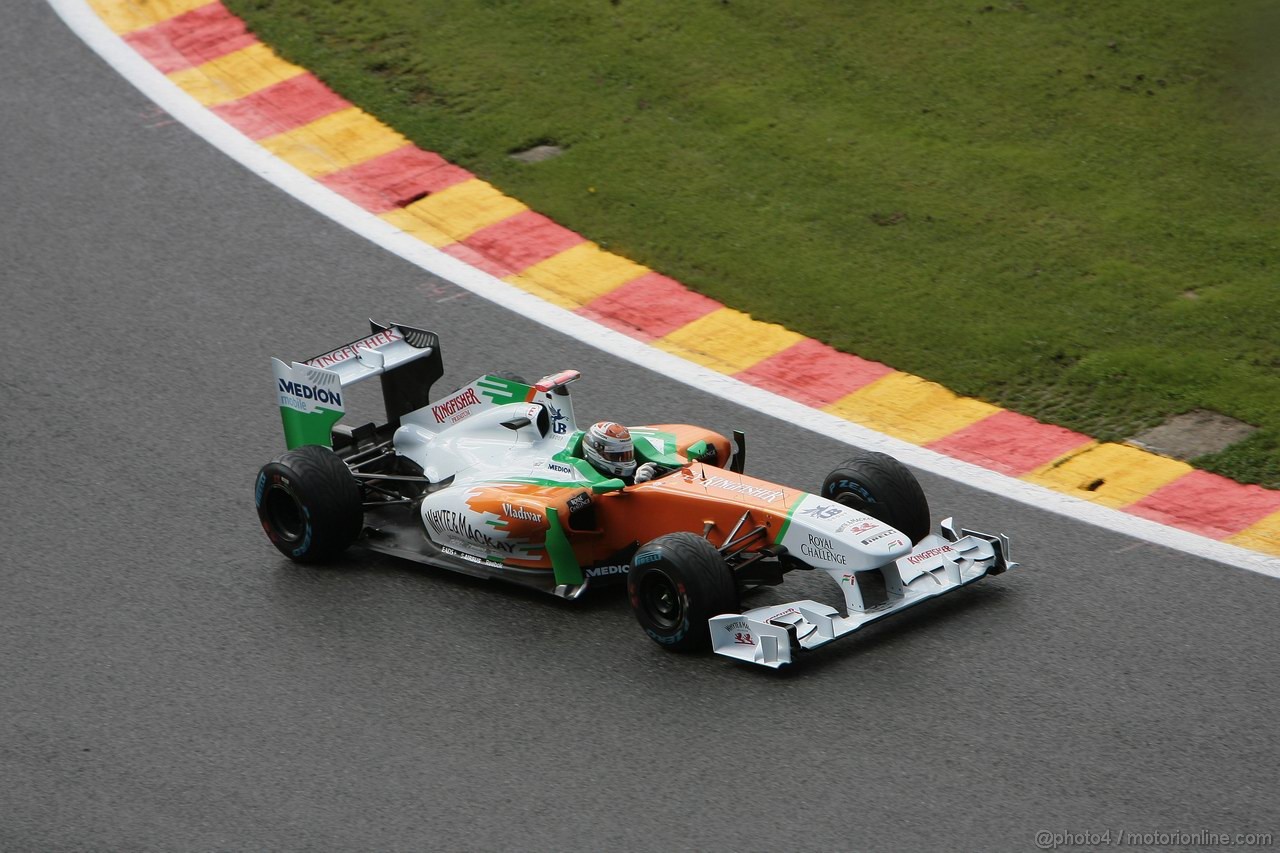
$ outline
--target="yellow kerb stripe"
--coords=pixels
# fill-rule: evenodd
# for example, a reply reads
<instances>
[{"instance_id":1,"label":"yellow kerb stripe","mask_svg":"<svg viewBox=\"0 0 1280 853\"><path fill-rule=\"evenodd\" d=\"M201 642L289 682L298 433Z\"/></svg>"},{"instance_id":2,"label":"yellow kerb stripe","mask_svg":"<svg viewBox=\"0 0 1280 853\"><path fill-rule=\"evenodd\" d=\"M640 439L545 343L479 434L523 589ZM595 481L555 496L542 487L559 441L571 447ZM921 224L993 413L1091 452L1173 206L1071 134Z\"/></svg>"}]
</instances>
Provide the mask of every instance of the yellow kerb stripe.
<instances>
[{"instance_id":1,"label":"yellow kerb stripe","mask_svg":"<svg viewBox=\"0 0 1280 853\"><path fill-rule=\"evenodd\" d=\"M602 250L596 244L585 242L574 246L507 278L511 283L561 307L573 310L649 272L649 269L625 258Z\"/></svg>"},{"instance_id":2,"label":"yellow kerb stripe","mask_svg":"<svg viewBox=\"0 0 1280 853\"><path fill-rule=\"evenodd\" d=\"M804 340L803 336L775 324L755 320L745 313L728 308L720 308L695 320L654 342L654 346L726 374L737 373Z\"/></svg>"},{"instance_id":3,"label":"yellow kerb stripe","mask_svg":"<svg viewBox=\"0 0 1280 853\"><path fill-rule=\"evenodd\" d=\"M321 176L353 166L405 146L408 140L354 106L331 114L298 128L262 140L260 144L269 151L310 176Z\"/></svg>"},{"instance_id":4,"label":"yellow kerb stripe","mask_svg":"<svg viewBox=\"0 0 1280 853\"><path fill-rule=\"evenodd\" d=\"M1191 466L1131 446L1107 443L1094 446L1068 458L1060 464L1051 463L1024 476L1026 480L1113 508L1121 508L1137 501L1191 471Z\"/></svg>"},{"instance_id":5,"label":"yellow kerb stripe","mask_svg":"<svg viewBox=\"0 0 1280 853\"><path fill-rule=\"evenodd\" d=\"M1280 556L1280 512L1276 512L1264 518L1237 534L1225 539L1229 543L1261 552Z\"/></svg>"},{"instance_id":6,"label":"yellow kerb stripe","mask_svg":"<svg viewBox=\"0 0 1280 853\"><path fill-rule=\"evenodd\" d=\"M908 374L893 372L827 406L827 411L849 420L917 444L926 444L946 436L1000 411L998 407L970 398L958 396L942 386Z\"/></svg>"},{"instance_id":7,"label":"yellow kerb stripe","mask_svg":"<svg viewBox=\"0 0 1280 853\"><path fill-rule=\"evenodd\" d=\"M455 241L464 239L480 229L504 220L527 209L525 205L502 193L486 182L472 178L427 196L404 208L412 216L446 234Z\"/></svg>"},{"instance_id":8,"label":"yellow kerb stripe","mask_svg":"<svg viewBox=\"0 0 1280 853\"><path fill-rule=\"evenodd\" d=\"M205 106L215 106L236 100L303 73L305 69L281 59L262 43L256 43L198 66L169 74L169 79Z\"/></svg>"},{"instance_id":9,"label":"yellow kerb stripe","mask_svg":"<svg viewBox=\"0 0 1280 853\"><path fill-rule=\"evenodd\" d=\"M212 0L89 0L89 5L100 18L115 32L122 35L130 32L148 27L205 5L209 5Z\"/></svg>"},{"instance_id":10,"label":"yellow kerb stripe","mask_svg":"<svg viewBox=\"0 0 1280 853\"><path fill-rule=\"evenodd\" d=\"M415 214L412 205L406 208L399 208L380 215L381 218L422 241L437 248L446 246L456 241L432 223L422 219Z\"/></svg>"}]
</instances>

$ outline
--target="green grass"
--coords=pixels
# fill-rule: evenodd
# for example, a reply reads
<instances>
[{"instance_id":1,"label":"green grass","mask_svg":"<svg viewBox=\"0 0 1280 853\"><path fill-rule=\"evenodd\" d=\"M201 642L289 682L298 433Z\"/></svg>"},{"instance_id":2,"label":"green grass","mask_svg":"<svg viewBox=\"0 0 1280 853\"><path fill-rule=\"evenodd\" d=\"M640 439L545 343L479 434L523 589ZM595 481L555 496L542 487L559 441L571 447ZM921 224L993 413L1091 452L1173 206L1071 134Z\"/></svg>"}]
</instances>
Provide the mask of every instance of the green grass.
<instances>
[{"instance_id":1,"label":"green grass","mask_svg":"<svg viewBox=\"0 0 1280 853\"><path fill-rule=\"evenodd\" d=\"M1280 67L1273 55L1280 30L1266 3L1183 0L1057 3L815 1L782 4L726 0L496 0L446 3L423 0L227 0L264 40L427 149L437 151L568 227L736 308L970 395L1107 440L1120 440L1190 408L1208 408L1261 427L1250 439L1195 464L1240 480L1280 487ZM516 162L507 155L541 141L566 146L565 155L535 165Z\"/></svg>"}]
</instances>

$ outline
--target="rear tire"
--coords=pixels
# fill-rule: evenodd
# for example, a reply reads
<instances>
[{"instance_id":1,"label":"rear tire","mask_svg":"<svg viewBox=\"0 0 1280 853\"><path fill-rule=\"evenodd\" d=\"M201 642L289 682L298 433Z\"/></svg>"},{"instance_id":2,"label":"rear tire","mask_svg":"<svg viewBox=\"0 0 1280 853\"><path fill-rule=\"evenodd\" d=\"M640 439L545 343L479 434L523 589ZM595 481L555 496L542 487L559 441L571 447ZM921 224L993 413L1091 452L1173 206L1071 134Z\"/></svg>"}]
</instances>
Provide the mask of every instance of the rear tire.
<instances>
[{"instance_id":1,"label":"rear tire","mask_svg":"<svg viewBox=\"0 0 1280 853\"><path fill-rule=\"evenodd\" d=\"M286 452L261 468L256 482L255 501L260 522L271 541L286 557L301 563L320 562L337 556L355 541L363 526L363 507L360 487L343 461L330 448L310 445Z\"/></svg>"},{"instance_id":2,"label":"rear tire","mask_svg":"<svg viewBox=\"0 0 1280 853\"><path fill-rule=\"evenodd\" d=\"M739 609L737 585L734 576L717 549L705 539L694 533L680 532L660 536L641 547L633 558L627 581L632 610L641 626L656 643L673 651L693 651L710 647L709 618Z\"/></svg>"},{"instance_id":3,"label":"rear tire","mask_svg":"<svg viewBox=\"0 0 1280 853\"><path fill-rule=\"evenodd\" d=\"M892 526L910 537L914 546L931 531L930 510L924 493L914 475L898 460L886 454L870 451L864 451L846 460L829 474L822 487L822 495Z\"/></svg>"}]
</instances>

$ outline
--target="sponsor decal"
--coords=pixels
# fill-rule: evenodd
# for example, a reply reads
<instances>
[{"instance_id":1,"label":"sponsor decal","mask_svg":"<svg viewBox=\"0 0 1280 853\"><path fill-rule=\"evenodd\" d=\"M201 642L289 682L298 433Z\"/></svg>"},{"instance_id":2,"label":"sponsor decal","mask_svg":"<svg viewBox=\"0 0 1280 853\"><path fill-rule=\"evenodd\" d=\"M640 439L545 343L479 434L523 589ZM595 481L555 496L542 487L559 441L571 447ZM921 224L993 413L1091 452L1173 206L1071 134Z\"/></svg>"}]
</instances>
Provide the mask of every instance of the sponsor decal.
<instances>
[{"instance_id":1,"label":"sponsor decal","mask_svg":"<svg viewBox=\"0 0 1280 853\"><path fill-rule=\"evenodd\" d=\"M768 620L778 620L784 617L792 615L800 615L798 609L794 607L789 607L769 617Z\"/></svg>"},{"instance_id":2,"label":"sponsor decal","mask_svg":"<svg viewBox=\"0 0 1280 853\"><path fill-rule=\"evenodd\" d=\"M835 532L839 534L847 532L850 535L856 535L873 529L880 524L874 520L866 521L856 521L851 519L843 522L837 527Z\"/></svg>"},{"instance_id":3,"label":"sponsor decal","mask_svg":"<svg viewBox=\"0 0 1280 853\"><path fill-rule=\"evenodd\" d=\"M744 619L734 621L724 626L725 630L731 633L742 631L749 631L749 623Z\"/></svg>"},{"instance_id":4,"label":"sponsor decal","mask_svg":"<svg viewBox=\"0 0 1280 853\"><path fill-rule=\"evenodd\" d=\"M907 556L908 563L914 565L944 554L950 553L954 553L954 549L949 545L944 545L939 547L928 549L917 554Z\"/></svg>"},{"instance_id":5,"label":"sponsor decal","mask_svg":"<svg viewBox=\"0 0 1280 853\"><path fill-rule=\"evenodd\" d=\"M831 539L813 534L807 534L807 541L800 543L800 551L803 556L810 558L843 565L847 563L845 555L836 552Z\"/></svg>"},{"instance_id":6,"label":"sponsor decal","mask_svg":"<svg viewBox=\"0 0 1280 853\"><path fill-rule=\"evenodd\" d=\"M584 491L568 499L567 505L570 512L575 512L586 507L590 504L590 495Z\"/></svg>"},{"instance_id":7,"label":"sponsor decal","mask_svg":"<svg viewBox=\"0 0 1280 853\"><path fill-rule=\"evenodd\" d=\"M781 490L760 486L756 486L719 476L710 476L703 481L706 486L740 494L749 497L753 497L771 503L784 499L784 494Z\"/></svg>"},{"instance_id":8,"label":"sponsor decal","mask_svg":"<svg viewBox=\"0 0 1280 853\"><path fill-rule=\"evenodd\" d=\"M895 531L891 529L886 529L861 540L861 544L868 545L872 542L877 540L894 534Z\"/></svg>"},{"instance_id":9,"label":"sponsor decal","mask_svg":"<svg viewBox=\"0 0 1280 853\"><path fill-rule=\"evenodd\" d=\"M661 552L647 552L636 554L633 559L636 566L658 561L661 557Z\"/></svg>"},{"instance_id":10,"label":"sponsor decal","mask_svg":"<svg viewBox=\"0 0 1280 853\"><path fill-rule=\"evenodd\" d=\"M503 514L510 518L536 522L543 522L543 516L534 510L504 502L502 505Z\"/></svg>"},{"instance_id":11,"label":"sponsor decal","mask_svg":"<svg viewBox=\"0 0 1280 853\"><path fill-rule=\"evenodd\" d=\"M560 435L565 434L568 428L567 423L567 419L562 410L552 405L548 405L551 419L551 425L553 434Z\"/></svg>"},{"instance_id":12,"label":"sponsor decal","mask_svg":"<svg viewBox=\"0 0 1280 853\"><path fill-rule=\"evenodd\" d=\"M341 394L320 386L301 383L281 378L278 382L280 394L289 396L281 398L281 404L294 408L305 410L309 407L304 403L299 404L298 399L291 400L287 397L297 398L342 408L343 406Z\"/></svg>"},{"instance_id":13,"label":"sponsor decal","mask_svg":"<svg viewBox=\"0 0 1280 853\"><path fill-rule=\"evenodd\" d=\"M468 541L480 547L513 554L514 550L514 543L497 539L487 533L472 526L464 515L456 511L444 509L429 509L422 513L427 522L438 534Z\"/></svg>"},{"instance_id":14,"label":"sponsor decal","mask_svg":"<svg viewBox=\"0 0 1280 853\"><path fill-rule=\"evenodd\" d=\"M371 349L403 338L396 329L390 328L359 341L349 344L338 349L302 362L308 365L324 368L347 361L357 356L361 349Z\"/></svg>"},{"instance_id":15,"label":"sponsor decal","mask_svg":"<svg viewBox=\"0 0 1280 853\"><path fill-rule=\"evenodd\" d=\"M753 637L750 633L743 632L735 633L734 643L754 646L756 644Z\"/></svg>"},{"instance_id":16,"label":"sponsor decal","mask_svg":"<svg viewBox=\"0 0 1280 853\"><path fill-rule=\"evenodd\" d=\"M492 567L494 565L491 561L483 559L467 553L458 551L447 546L440 546L442 552L454 557L460 558L467 561Z\"/></svg>"},{"instance_id":17,"label":"sponsor decal","mask_svg":"<svg viewBox=\"0 0 1280 853\"><path fill-rule=\"evenodd\" d=\"M548 462L546 467L550 470L565 474L574 474L574 468L564 464L553 462Z\"/></svg>"},{"instance_id":18,"label":"sponsor decal","mask_svg":"<svg viewBox=\"0 0 1280 853\"><path fill-rule=\"evenodd\" d=\"M800 511L801 515L824 519L830 519L838 516L843 513L843 508L838 505L821 505Z\"/></svg>"},{"instance_id":19,"label":"sponsor decal","mask_svg":"<svg viewBox=\"0 0 1280 853\"><path fill-rule=\"evenodd\" d=\"M585 577L597 577L624 574L629 572L629 565L606 565L593 567L584 570Z\"/></svg>"},{"instance_id":20,"label":"sponsor decal","mask_svg":"<svg viewBox=\"0 0 1280 853\"><path fill-rule=\"evenodd\" d=\"M482 404L473 388L466 388L454 396L431 407L432 412L436 422L441 424L447 421L455 423L463 419L470 414L469 408Z\"/></svg>"},{"instance_id":21,"label":"sponsor decal","mask_svg":"<svg viewBox=\"0 0 1280 853\"><path fill-rule=\"evenodd\" d=\"M844 573L841 578L841 583L846 583L850 585L856 585L856 577L852 574L848 573Z\"/></svg>"}]
</instances>

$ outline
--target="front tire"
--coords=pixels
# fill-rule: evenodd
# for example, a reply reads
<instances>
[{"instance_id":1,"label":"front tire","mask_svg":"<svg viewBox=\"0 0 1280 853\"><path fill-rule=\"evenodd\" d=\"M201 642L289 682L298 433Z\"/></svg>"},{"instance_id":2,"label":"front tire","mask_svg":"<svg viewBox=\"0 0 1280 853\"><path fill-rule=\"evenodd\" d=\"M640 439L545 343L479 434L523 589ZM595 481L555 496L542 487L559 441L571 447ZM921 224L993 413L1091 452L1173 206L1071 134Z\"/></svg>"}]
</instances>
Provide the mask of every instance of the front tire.
<instances>
[{"instance_id":1,"label":"front tire","mask_svg":"<svg viewBox=\"0 0 1280 853\"><path fill-rule=\"evenodd\" d=\"M640 548L633 558L627 581L632 610L641 626L656 643L673 651L694 651L710 647L709 618L739 610L737 585L732 573L717 549L705 539L693 533L681 532L660 536Z\"/></svg>"},{"instance_id":2,"label":"front tire","mask_svg":"<svg viewBox=\"0 0 1280 853\"><path fill-rule=\"evenodd\" d=\"M255 501L260 522L271 541L284 555L297 562L312 563L331 559L346 549L358 537L363 525L363 511L360 487L343 461L330 448L310 445L286 452L261 468L256 482Z\"/></svg>"},{"instance_id":3,"label":"front tire","mask_svg":"<svg viewBox=\"0 0 1280 853\"><path fill-rule=\"evenodd\" d=\"M891 456L873 451L864 451L846 460L829 474L822 487L822 495L892 526L910 537L914 546L931 531L930 512L926 498L917 480L907 467Z\"/></svg>"}]
</instances>

